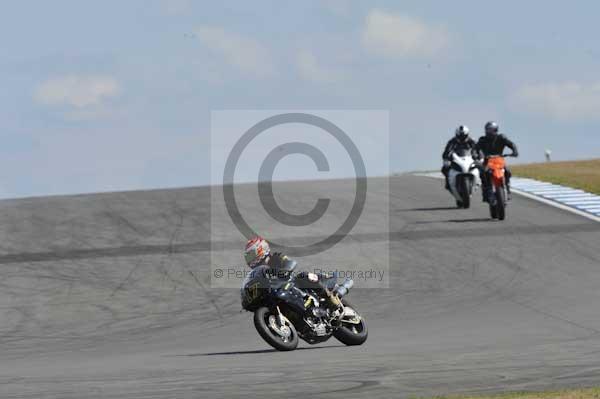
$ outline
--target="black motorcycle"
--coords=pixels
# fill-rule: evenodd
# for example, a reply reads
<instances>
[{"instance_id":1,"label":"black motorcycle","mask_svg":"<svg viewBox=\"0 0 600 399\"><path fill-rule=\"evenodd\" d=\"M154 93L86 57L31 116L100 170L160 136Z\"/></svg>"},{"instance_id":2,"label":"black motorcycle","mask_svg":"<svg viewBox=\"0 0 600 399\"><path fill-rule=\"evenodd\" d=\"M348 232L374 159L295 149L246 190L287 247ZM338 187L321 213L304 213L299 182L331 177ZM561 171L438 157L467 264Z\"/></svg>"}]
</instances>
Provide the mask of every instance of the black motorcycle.
<instances>
[{"instance_id":1,"label":"black motorcycle","mask_svg":"<svg viewBox=\"0 0 600 399\"><path fill-rule=\"evenodd\" d=\"M277 350L288 351L296 349L300 338L310 344L315 344L326 341L332 336L346 345L361 345L366 341L368 333L366 322L348 301L344 298L353 284L350 278L339 284L337 275L320 275L322 284L341 299L341 307L333 312L322 305L326 300L322 288L314 288L301 283L294 273L297 262L288 259L276 267L260 266L252 270L246 278L242 286L241 294L243 308L254 313L254 324L258 332L265 341Z\"/></svg>"}]
</instances>

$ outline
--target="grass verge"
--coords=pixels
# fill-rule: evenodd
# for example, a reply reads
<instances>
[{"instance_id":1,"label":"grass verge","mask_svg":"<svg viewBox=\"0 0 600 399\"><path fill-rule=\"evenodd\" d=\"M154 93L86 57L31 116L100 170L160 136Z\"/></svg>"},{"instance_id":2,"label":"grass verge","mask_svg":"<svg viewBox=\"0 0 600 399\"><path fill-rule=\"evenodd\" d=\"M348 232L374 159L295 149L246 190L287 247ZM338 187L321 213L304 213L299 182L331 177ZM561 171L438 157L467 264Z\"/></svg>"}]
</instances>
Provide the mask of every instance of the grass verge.
<instances>
[{"instance_id":1,"label":"grass verge","mask_svg":"<svg viewBox=\"0 0 600 399\"><path fill-rule=\"evenodd\" d=\"M600 194L600 159L589 160L539 163L534 164L514 165L510 166L514 175L521 177L526 177L538 180L567 186L584 190L596 194Z\"/></svg>"},{"instance_id":2,"label":"grass verge","mask_svg":"<svg viewBox=\"0 0 600 399\"><path fill-rule=\"evenodd\" d=\"M538 392L517 392L489 395L461 396L438 396L431 399L600 399L600 388L588 388L586 389L577 389L556 391Z\"/></svg>"}]
</instances>

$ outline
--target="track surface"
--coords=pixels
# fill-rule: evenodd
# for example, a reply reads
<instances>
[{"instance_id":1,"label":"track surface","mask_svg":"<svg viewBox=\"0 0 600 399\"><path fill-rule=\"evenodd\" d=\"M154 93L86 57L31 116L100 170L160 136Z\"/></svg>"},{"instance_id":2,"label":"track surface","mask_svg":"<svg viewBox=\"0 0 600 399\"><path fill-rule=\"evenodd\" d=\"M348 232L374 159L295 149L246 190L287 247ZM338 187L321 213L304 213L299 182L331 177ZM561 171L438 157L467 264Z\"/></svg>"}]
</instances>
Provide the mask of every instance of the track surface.
<instances>
[{"instance_id":1,"label":"track surface","mask_svg":"<svg viewBox=\"0 0 600 399\"><path fill-rule=\"evenodd\" d=\"M400 175L390 181L390 289L355 289L350 297L369 322L370 336L365 346L347 349L333 340L318 346L303 345L294 353L273 353L254 331L249 313L240 313L238 290L209 288L210 248L209 188L201 188L0 201L0 398L205 398L268 397L355 397L384 398L447 393L534 389L598 384L600 380L600 224L523 198L514 198L506 223L489 222L486 209L477 202L472 210L456 210L436 179ZM375 260L381 253L355 253L353 238L339 244L339 259L366 256ZM282 196L311 191L313 183L289 183ZM228 251L239 251L243 243L234 235L221 238L220 245ZM355 241L380 243L388 234L385 230L356 237ZM335 193L336 183L328 183L328 188ZM384 184L383 178L369 183Z\"/></svg>"}]
</instances>

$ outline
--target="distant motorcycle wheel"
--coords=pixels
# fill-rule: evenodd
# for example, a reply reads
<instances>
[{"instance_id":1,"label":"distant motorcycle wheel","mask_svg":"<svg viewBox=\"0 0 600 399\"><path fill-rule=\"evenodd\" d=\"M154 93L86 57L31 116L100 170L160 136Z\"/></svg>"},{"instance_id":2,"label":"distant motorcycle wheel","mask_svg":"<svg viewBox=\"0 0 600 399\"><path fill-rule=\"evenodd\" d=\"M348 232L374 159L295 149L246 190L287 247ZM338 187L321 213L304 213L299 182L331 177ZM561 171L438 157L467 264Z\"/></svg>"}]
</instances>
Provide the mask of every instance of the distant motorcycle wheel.
<instances>
[{"instance_id":1,"label":"distant motorcycle wheel","mask_svg":"<svg viewBox=\"0 0 600 399\"><path fill-rule=\"evenodd\" d=\"M489 204L490 217L493 219L497 219L498 217L497 211L496 204Z\"/></svg>"},{"instance_id":2,"label":"distant motorcycle wheel","mask_svg":"<svg viewBox=\"0 0 600 399\"><path fill-rule=\"evenodd\" d=\"M468 178L463 178L459 180L458 191L461 198L461 204L464 209L468 209L470 207L470 203L472 188L472 181Z\"/></svg>"},{"instance_id":3,"label":"distant motorcycle wheel","mask_svg":"<svg viewBox=\"0 0 600 399\"><path fill-rule=\"evenodd\" d=\"M360 321L356 324L352 323L342 322L342 326L335 331L333 335L336 339L346 345L351 346L362 345L367 339L368 335L368 331L366 323L364 318L360 317ZM342 299L343 306L353 309L358 315L358 313L355 309L346 299Z\"/></svg>"},{"instance_id":4,"label":"distant motorcycle wheel","mask_svg":"<svg viewBox=\"0 0 600 399\"><path fill-rule=\"evenodd\" d=\"M261 307L254 312L254 321L255 327L260 336L270 345L274 348L280 351L291 351L297 348L299 340L297 332L293 324L286 319L283 325L280 325L278 320L279 316L266 307Z\"/></svg>"},{"instance_id":5,"label":"distant motorcycle wheel","mask_svg":"<svg viewBox=\"0 0 600 399\"><path fill-rule=\"evenodd\" d=\"M506 202L505 195L505 191L503 188L499 188L501 189L496 190L496 202L497 216L499 220L505 220L506 212L505 214Z\"/></svg>"}]
</instances>

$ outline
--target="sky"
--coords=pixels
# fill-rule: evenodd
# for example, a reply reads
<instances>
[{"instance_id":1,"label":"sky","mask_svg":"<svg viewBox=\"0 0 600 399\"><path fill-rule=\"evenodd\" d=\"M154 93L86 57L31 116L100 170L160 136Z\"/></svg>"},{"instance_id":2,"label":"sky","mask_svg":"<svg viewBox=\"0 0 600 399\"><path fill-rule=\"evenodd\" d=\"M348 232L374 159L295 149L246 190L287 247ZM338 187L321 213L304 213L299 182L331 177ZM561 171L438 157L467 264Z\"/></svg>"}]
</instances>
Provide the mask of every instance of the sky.
<instances>
[{"instance_id":1,"label":"sky","mask_svg":"<svg viewBox=\"0 0 600 399\"><path fill-rule=\"evenodd\" d=\"M504 133L519 144L522 162L542 161L547 148L555 160L600 157L600 26L597 22L600 3L593 1L552 2L535 0L492 2L470 1L360 1L338 0L308 1L230 1L210 2L186 0L22 1L3 1L0 16L0 198L205 185L211 182L211 165L220 164L211 145L211 111L234 110L382 110L389 114L386 162L369 168L379 173L384 166L391 172L439 168L441 151L457 125L467 124L477 138L488 120L498 120ZM320 177L310 159L304 159L303 174L283 163L277 174L280 179Z\"/></svg>"}]
</instances>

